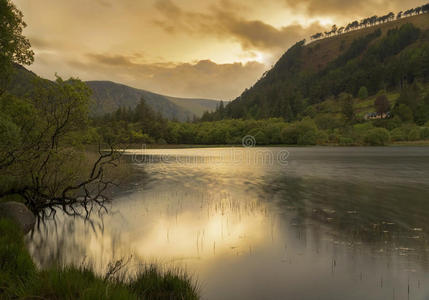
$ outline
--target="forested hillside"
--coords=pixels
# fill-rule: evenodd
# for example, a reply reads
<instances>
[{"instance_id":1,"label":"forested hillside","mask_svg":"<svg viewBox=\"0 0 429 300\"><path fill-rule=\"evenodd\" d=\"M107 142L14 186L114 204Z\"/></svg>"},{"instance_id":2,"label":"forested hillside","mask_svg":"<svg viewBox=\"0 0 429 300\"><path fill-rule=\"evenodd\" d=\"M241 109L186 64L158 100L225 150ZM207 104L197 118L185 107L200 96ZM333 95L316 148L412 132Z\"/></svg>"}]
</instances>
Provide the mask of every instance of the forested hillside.
<instances>
[{"instance_id":1,"label":"forested hillside","mask_svg":"<svg viewBox=\"0 0 429 300\"><path fill-rule=\"evenodd\" d=\"M201 117L205 110L214 111L219 102L214 100L202 99L191 99L166 96L116 83L107 81L89 81L85 83L92 89L94 102L93 113L98 116L113 112L120 108L130 108L134 109L139 103L141 98L154 110L161 113L165 118L174 119L181 121L185 121L194 117Z\"/></svg>"},{"instance_id":2,"label":"forested hillside","mask_svg":"<svg viewBox=\"0 0 429 300\"><path fill-rule=\"evenodd\" d=\"M205 114L203 120L208 121L229 118L252 118L259 119L271 117L280 117L289 122L299 119L307 115L306 108L329 99L339 100L340 93L347 93L357 98L360 89L364 87L370 96L377 94L382 90L387 92L398 91L416 81L425 82L429 80L429 14L426 13L374 26L319 40L306 45L304 40L297 43L284 54L270 71L266 72L262 78L253 86L232 102L224 107L220 107L216 113Z\"/></svg>"},{"instance_id":3,"label":"forested hillside","mask_svg":"<svg viewBox=\"0 0 429 300\"><path fill-rule=\"evenodd\" d=\"M234 101L226 105L221 102L216 111L212 113L206 112L199 122L187 123L169 122L157 116L143 102L134 110L119 110L112 114L96 121L93 126L104 129L99 131L107 139L115 138L129 143L210 144L240 144L243 137L251 135L258 145L276 144L323 145L384 145L392 143L423 142L429 140L429 14L426 13L388 22L381 21L377 24L339 34L315 41L307 45L302 41L290 48L271 69L252 87Z\"/></svg>"},{"instance_id":4,"label":"forested hillside","mask_svg":"<svg viewBox=\"0 0 429 300\"><path fill-rule=\"evenodd\" d=\"M143 90L133 88L125 85L104 81L90 81L86 83L92 92L91 96L92 100L90 111L91 115L96 116L100 116L114 112L120 108L134 108L139 104L141 97L155 112L159 112L164 117L171 120L185 121L193 119L194 117L201 117L204 111L214 111L219 102L215 100L178 98L158 94ZM9 92L17 96L27 96L33 94L39 84L46 85L53 85L51 81L41 78L24 67L17 64L14 67L15 72L10 76L11 82L8 87Z\"/></svg>"}]
</instances>

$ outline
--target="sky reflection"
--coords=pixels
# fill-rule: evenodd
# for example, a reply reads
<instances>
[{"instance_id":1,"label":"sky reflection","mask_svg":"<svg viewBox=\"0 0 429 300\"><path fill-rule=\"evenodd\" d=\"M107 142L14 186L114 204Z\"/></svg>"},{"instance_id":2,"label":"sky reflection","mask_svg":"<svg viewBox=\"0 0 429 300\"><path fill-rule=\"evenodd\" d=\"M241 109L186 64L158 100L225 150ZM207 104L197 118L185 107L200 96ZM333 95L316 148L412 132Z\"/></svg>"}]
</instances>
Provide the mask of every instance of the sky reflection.
<instances>
[{"instance_id":1,"label":"sky reflection","mask_svg":"<svg viewBox=\"0 0 429 300\"><path fill-rule=\"evenodd\" d=\"M136 165L136 172L146 172L146 179L135 187L132 192L116 196L109 214L97 222L102 225L94 230L82 221L65 218L57 219L57 227L50 224L29 242L33 256L43 266L55 259L67 263L79 264L85 261L92 263L95 269L102 273L110 260L133 256L130 270L139 262L156 262L163 266L181 266L196 276L201 284L203 296L209 299L342 299L352 299L426 299L429 295L429 249L426 235L429 230L428 181L422 181L421 176L429 176L429 154L417 148L352 149L346 148L289 148L288 164L249 164L231 159L230 149L152 150L154 155L214 157L219 153L218 160L197 160L181 163L156 160ZM275 156L285 148L271 148Z\"/></svg>"}]
</instances>

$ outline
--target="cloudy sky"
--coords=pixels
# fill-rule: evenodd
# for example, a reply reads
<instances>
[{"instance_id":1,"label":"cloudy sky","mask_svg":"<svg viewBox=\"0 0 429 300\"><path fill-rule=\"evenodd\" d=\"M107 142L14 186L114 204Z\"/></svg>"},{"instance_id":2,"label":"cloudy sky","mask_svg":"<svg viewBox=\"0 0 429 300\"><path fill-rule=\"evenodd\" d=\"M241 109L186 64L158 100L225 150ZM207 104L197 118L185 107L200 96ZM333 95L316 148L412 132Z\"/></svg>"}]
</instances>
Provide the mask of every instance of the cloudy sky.
<instances>
[{"instance_id":1,"label":"cloudy sky","mask_svg":"<svg viewBox=\"0 0 429 300\"><path fill-rule=\"evenodd\" d=\"M184 97L209 98L228 100L235 98L247 87L253 84L278 58L292 44L334 24L342 25L351 21L376 14L381 15L391 11L395 12L417 6L427 2L419 0L365 0L361 1L343 0L166 0L12 0L23 12L27 26L25 34L29 37L36 55L35 63L29 68L44 78L54 78L55 72L64 77L77 77L83 80L109 80L168 95Z\"/></svg>"}]
</instances>

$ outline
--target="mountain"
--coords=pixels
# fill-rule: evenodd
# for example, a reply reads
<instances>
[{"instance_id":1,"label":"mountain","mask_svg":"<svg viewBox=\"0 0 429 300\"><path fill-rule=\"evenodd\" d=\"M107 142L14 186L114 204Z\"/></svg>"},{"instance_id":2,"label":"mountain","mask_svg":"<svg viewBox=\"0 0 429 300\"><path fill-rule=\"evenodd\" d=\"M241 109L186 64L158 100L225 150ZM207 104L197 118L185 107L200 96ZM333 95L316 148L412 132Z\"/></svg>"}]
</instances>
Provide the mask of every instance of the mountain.
<instances>
[{"instance_id":1,"label":"mountain","mask_svg":"<svg viewBox=\"0 0 429 300\"><path fill-rule=\"evenodd\" d=\"M85 83L91 88L93 94L93 98L95 102L93 110L94 114L99 115L110 113L116 110L120 107L126 107L135 108L142 97L148 105L156 111L161 112L163 116L169 119L176 119L180 121L193 118L193 116L201 117L205 111L214 111L220 101L204 99L199 99L179 98L157 94L149 91L133 88L125 85L107 81L89 81Z\"/></svg>"},{"instance_id":2,"label":"mountain","mask_svg":"<svg viewBox=\"0 0 429 300\"><path fill-rule=\"evenodd\" d=\"M410 84L415 81L429 81L429 14L425 13L361 29L319 40L306 44L304 40L291 47L278 61L256 84L242 93L238 98L211 114L204 116L203 120L216 120L226 118L252 118L259 119L273 117L280 117L288 121L293 121L307 115L306 109L313 105L332 99L338 100L341 93L348 93L355 97L363 86L368 90L369 96L373 96L381 90L394 91Z\"/></svg>"},{"instance_id":3,"label":"mountain","mask_svg":"<svg viewBox=\"0 0 429 300\"><path fill-rule=\"evenodd\" d=\"M124 85L106 81L88 81L86 83L92 91L92 96L93 104L90 111L94 115L101 115L115 111L120 107L128 107L135 108L142 97L151 108L160 113L166 118L182 121L195 117L201 117L205 111L214 111L220 102L215 100L201 99L177 98L158 94L143 90L137 89ZM50 84L53 82L41 78L21 65L15 65L15 72L11 79L9 91L18 96L24 96L30 94L35 87L36 80L41 80L46 84Z\"/></svg>"}]
</instances>

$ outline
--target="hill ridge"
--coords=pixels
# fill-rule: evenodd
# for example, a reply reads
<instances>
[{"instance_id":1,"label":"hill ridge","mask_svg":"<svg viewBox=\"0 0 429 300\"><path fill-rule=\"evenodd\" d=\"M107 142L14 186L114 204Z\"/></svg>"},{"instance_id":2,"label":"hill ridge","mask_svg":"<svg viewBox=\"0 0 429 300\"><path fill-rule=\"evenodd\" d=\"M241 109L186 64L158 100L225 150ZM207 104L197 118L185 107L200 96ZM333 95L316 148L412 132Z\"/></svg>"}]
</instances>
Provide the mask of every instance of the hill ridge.
<instances>
[{"instance_id":1,"label":"hill ridge","mask_svg":"<svg viewBox=\"0 0 429 300\"><path fill-rule=\"evenodd\" d=\"M369 95L373 95L382 89L394 89L402 85L405 81L412 82L416 78L428 79L429 57L429 13L418 15L350 32L330 38L318 40L305 45L305 40L300 41L286 51L273 67L268 71L251 87L247 89L238 97L223 108L214 113L205 115L202 119L207 121L228 118L257 118L281 117L288 121L292 121L303 115L306 108L313 104L321 102L330 97L336 97L342 92L346 92L356 96L359 89L363 86L368 87ZM339 59L343 60L336 66L332 67L332 62ZM404 67L411 65L414 69ZM343 54L350 53L349 57Z\"/></svg>"},{"instance_id":2,"label":"hill ridge","mask_svg":"<svg viewBox=\"0 0 429 300\"><path fill-rule=\"evenodd\" d=\"M92 114L98 116L114 112L120 107L126 107L135 108L142 96L151 108L160 113L166 118L172 120L185 121L194 117L201 117L205 111L214 111L219 103L217 100L192 98L182 98L164 95L145 90L132 87L124 84L106 80L94 80L85 82L93 92L92 97L94 103L90 110ZM52 82L37 75L37 74L21 65L15 64L15 72L11 80L9 92L18 96L24 96L31 93L34 88L35 80L40 79L47 83Z\"/></svg>"}]
</instances>

